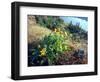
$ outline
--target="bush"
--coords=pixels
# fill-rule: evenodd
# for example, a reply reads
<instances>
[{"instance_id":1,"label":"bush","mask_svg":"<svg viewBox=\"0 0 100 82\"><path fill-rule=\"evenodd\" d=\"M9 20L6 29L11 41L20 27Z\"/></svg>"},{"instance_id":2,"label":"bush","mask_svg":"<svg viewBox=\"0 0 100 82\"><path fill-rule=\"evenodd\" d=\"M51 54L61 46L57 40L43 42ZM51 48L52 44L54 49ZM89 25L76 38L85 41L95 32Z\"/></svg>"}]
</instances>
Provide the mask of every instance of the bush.
<instances>
[{"instance_id":1,"label":"bush","mask_svg":"<svg viewBox=\"0 0 100 82\"><path fill-rule=\"evenodd\" d=\"M51 29L55 29L56 27L60 27L64 22L60 17L54 16L35 16L36 20L37 23L41 26Z\"/></svg>"},{"instance_id":2,"label":"bush","mask_svg":"<svg viewBox=\"0 0 100 82\"><path fill-rule=\"evenodd\" d=\"M88 35L87 31L83 30L79 25L80 24L73 25L71 21L70 24L65 27L65 30L69 32L73 35L72 39L76 41L78 40L79 41L82 39L87 40L88 39L87 35Z\"/></svg>"},{"instance_id":3,"label":"bush","mask_svg":"<svg viewBox=\"0 0 100 82\"><path fill-rule=\"evenodd\" d=\"M57 59L57 56L65 51L71 50L70 49L70 47L68 46L66 41L67 33L62 31L59 29L55 29L55 31L48 36L45 36L41 43L41 47L45 48L46 49L45 52L48 59L48 61L50 65L54 64Z\"/></svg>"}]
</instances>

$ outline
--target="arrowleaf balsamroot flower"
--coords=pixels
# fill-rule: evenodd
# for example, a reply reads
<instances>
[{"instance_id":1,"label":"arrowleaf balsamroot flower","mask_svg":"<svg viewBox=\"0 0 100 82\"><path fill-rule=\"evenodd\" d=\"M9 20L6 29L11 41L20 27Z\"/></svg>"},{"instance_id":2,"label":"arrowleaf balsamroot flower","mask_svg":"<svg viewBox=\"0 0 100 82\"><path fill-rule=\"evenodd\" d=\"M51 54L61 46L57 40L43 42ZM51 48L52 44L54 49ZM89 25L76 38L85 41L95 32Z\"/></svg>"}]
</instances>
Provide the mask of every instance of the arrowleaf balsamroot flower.
<instances>
[{"instance_id":1,"label":"arrowleaf balsamroot flower","mask_svg":"<svg viewBox=\"0 0 100 82\"><path fill-rule=\"evenodd\" d=\"M43 48L40 52L40 56L46 56L46 48Z\"/></svg>"}]
</instances>

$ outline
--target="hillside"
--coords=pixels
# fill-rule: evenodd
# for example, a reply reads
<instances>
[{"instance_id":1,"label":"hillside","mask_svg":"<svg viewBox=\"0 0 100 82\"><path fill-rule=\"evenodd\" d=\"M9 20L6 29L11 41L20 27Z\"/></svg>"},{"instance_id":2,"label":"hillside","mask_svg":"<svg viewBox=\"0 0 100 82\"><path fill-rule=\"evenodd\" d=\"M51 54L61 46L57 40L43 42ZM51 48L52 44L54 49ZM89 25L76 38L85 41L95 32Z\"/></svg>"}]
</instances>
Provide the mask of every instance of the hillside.
<instances>
[{"instance_id":1,"label":"hillside","mask_svg":"<svg viewBox=\"0 0 100 82\"><path fill-rule=\"evenodd\" d=\"M58 16L48 16L34 15L29 15L28 18L28 66L37 66L54 65L64 65L81 64L87 64L87 46L88 45L87 40L88 39L87 36L88 36L86 31L84 31L81 27L77 25L73 25L72 23L68 24L67 23L65 24L63 20Z\"/></svg>"}]
</instances>

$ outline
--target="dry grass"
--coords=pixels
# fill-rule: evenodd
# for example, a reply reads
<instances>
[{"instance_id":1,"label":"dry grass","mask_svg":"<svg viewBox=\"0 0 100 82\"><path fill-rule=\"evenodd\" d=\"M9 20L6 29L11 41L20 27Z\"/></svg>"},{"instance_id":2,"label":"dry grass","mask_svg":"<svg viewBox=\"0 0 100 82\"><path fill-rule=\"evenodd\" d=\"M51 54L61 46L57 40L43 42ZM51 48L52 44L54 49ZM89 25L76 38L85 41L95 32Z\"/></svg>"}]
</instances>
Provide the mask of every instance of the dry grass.
<instances>
[{"instance_id":1,"label":"dry grass","mask_svg":"<svg viewBox=\"0 0 100 82\"><path fill-rule=\"evenodd\" d=\"M48 29L37 24L36 21L35 16L28 16L28 44L30 44L32 46L36 46L45 35L49 35L51 32L52 31Z\"/></svg>"},{"instance_id":2,"label":"dry grass","mask_svg":"<svg viewBox=\"0 0 100 82\"><path fill-rule=\"evenodd\" d=\"M49 35L51 32L52 31L44 27L42 27L38 25L29 25L28 28L28 43L32 44L30 43L37 44L45 35Z\"/></svg>"}]
</instances>

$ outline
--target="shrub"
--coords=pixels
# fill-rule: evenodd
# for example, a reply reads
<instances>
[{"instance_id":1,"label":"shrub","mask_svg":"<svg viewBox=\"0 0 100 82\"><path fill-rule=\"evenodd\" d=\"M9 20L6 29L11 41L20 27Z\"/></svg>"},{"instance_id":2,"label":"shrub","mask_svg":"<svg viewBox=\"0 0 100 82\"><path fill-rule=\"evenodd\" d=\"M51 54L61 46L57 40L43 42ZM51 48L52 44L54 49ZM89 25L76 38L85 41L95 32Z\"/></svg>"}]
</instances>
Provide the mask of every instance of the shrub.
<instances>
[{"instance_id":1,"label":"shrub","mask_svg":"<svg viewBox=\"0 0 100 82\"><path fill-rule=\"evenodd\" d=\"M86 31L79 26L79 24L73 25L71 21L69 24L70 25L65 26L65 30L70 32L73 36L72 38L74 38L72 39L79 42L81 38L82 39L87 40L88 39L87 35L88 35L87 31Z\"/></svg>"},{"instance_id":2,"label":"shrub","mask_svg":"<svg viewBox=\"0 0 100 82\"><path fill-rule=\"evenodd\" d=\"M60 17L54 16L35 16L36 20L37 23L41 26L51 29L55 29L56 27L60 27L64 22Z\"/></svg>"},{"instance_id":3,"label":"shrub","mask_svg":"<svg viewBox=\"0 0 100 82\"><path fill-rule=\"evenodd\" d=\"M52 32L49 36L45 36L41 43L41 47L44 49L45 47L46 51L45 50L46 54L46 55L48 59L48 61L50 65L54 64L57 59L57 56L65 51L71 50L69 49L71 48L67 45L68 43L66 41L67 33L62 31L59 29L55 29L53 33Z\"/></svg>"}]
</instances>

